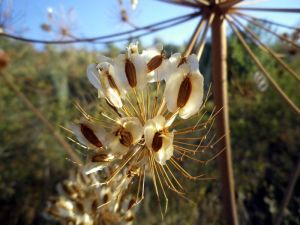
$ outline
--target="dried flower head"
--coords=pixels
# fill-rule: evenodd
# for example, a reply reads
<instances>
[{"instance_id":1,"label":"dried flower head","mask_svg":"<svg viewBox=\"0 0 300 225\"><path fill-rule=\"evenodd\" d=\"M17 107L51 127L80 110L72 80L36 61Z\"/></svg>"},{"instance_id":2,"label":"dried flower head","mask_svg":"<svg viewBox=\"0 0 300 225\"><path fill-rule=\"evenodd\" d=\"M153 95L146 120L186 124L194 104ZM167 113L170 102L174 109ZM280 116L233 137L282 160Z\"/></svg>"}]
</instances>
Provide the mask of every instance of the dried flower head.
<instances>
[{"instance_id":1,"label":"dried flower head","mask_svg":"<svg viewBox=\"0 0 300 225\"><path fill-rule=\"evenodd\" d=\"M131 224L134 218L133 205L133 200L130 195L119 195L119 193L114 192L118 187L121 176L117 176L114 183L109 186L103 186L100 188L92 185L96 180L96 175L90 175L88 176L79 172L77 172L72 174L70 178L57 185L59 196L53 197L48 201L45 215L49 218L57 220L63 224L86 225L100 225L104 224L123 225ZM103 173L109 174L106 169Z\"/></svg>"},{"instance_id":2,"label":"dried flower head","mask_svg":"<svg viewBox=\"0 0 300 225\"><path fill-rule=\"evenodd\" d=\"M154 49L144 50L140 55L137 44L130 44L125 54L121 54L113 60L104 56L97 57L99 62L88 67L87 76L92 85L99 91L101 113L94 117L89 115L78 105L87 122L79 122L71 128L80 143L94 150L87 159L88 161L84 167L84 171L88 174L94 173L105 168L113 168L110 176L97 181L96 185L108 185L112 182L121 174L123 184L120 193L126 192L129 183L135 183L133 179L138 178L136 204L144 198L144 184L146 176L152 177L156 191L157 196L163 195L167 199L165 188L170 188L180 195L184 193L183 186L179 181L176 176L180 174L189 179L196 180L203 176L193 176L183 167L182 160L189 160L199 163L207 163L211 158L198 159L213 146L212 140L205 144L206 138L211 129L213 118L213 112L209 115L201 111L205 105L203 101L203 77L199 70L199 64L195 54L185 57L178 53L174 54L169 58L165 57L162 45Z\"/></svg>"}]
</instances>

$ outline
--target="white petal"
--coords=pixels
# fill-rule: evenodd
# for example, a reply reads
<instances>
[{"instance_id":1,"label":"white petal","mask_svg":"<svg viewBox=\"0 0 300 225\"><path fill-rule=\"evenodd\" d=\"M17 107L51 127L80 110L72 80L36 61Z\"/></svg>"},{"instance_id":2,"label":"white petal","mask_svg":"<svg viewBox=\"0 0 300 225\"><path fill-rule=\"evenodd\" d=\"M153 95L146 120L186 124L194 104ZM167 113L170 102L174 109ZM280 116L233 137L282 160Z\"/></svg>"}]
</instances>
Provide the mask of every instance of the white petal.
<instances>
[{"instance_id":1,"label":"white petal","mask_svg":"<svg viewBox=\"0 0 300 225\"><path fill-rule=\"evenodd\" d=\"M84 120L77 124L73 124L69 125L70 129L72 130L76 137L79 142L84 145L90 148L94 149L98 149L98 147L97 147L90 142L90 141L86 139L84 135L82 134L80 124L84 124L90 128L98 139L102 144L104 146L105 146L106 134L105 130L98 124L96 123L91 123L85 120Z\"/></svg>"},{"instance_id":2,"label":"white petal","mask_svg":"<svg viewBox=\"0 0 300 225\"><path fill-rule=\"evenodd\" d=\"M114 106L118 108L121 108L123 104L121 98L119 91L118 92L119 88L116 81L115 76L115 72L114 68L111 64L106 62L102 62L97 65L98 68L102 70L100 78L100 82L102 87L103 87L103 91L104 95L109 102ZM111 86L110 82L108 78L107 73L108 73L115 82L116 88L115 86Z\"/></svg>"},{"instance_id":3,"label":"white petal","mask_svg":"<svg viewBox=\"0 0 300 225\"><path fill-rule=\"evenodd\" d=\"M164 117L160 115L158 116L157 116L152 119L148 120L144 126L144 136L147 147L151 150L152 150L152 144L155 133L164 129L166 121Z\"/></svg>"},{"instance_id":4,"label":"white petal","mask_svg":"<svg viewBox=\"0 0 300 225\"><path fill-rule=\"evenodd\" d=\"M126 90L130 90L130 86L126 77L125 70L125 64L126 56L123 54L121 54L117 56L118 57L114 59L114 66L116 77L115 75L116 81L116 82L118 86L121 90L121 91L126 92Z\"/></svg>"},{"instance_id":5,"label":"white petal","mask_svg":"<svg viewBox=\"0 0 300 225\"><path fill-rule=\"evenodd\" d=\"M175 112L177 109L177 100L180 87L181 84L185 77L183 73L181 72L179 72L174 74L167 80L165 89L164 96L166 100L166 104L169 111L171 112Z\"/></svg>"},{"instance_id":6,"label":"white petal","mask_svg":"<svg viewBox=\"0 0 300 225\"><path fill-rule=\"evenodd\" d=\"M111 105L115 106L117 108L121 108L123 105L121 98L117 90L112 88L108 88L105 92L105 96L106 96L108 101L109 101Z\"/></svg>"},{"instance_id":7,"label":"white petal","mask_svg":"<svg viewBox=\"0 0 300 225\"><path fill-rule=\"evenodd\" d=\"M139 142L142 137L143 133L143 127L141 123L138 118L132 117L124 117L118 121L119 124L114 128L113 128L111 133L110 134L107 138L109 143L109 147L113 153L124 154L128 152L129 147L124 146L120 141L120 137L115 135L115 134L120 128L121 127L125 128L125 131L129 132L132 136L133 140L132 141L132 145L133 145Z\"/></svg>"},{"instance_id":8,"label":"white petal","mask_svg":"<svg viewBox=\"0 0 300 225\"><path fill-rule=\"evenodd\" d=\"M144 136L146 145L148 148L148 149L152 150L152 144L155 133L157 132L155 124L153 120L148 120L144 126Z\"/></svg>"},{"instance_id":9,"label":"white petal","mask_svg":"<svg viewBox=\"0 0 300 225\"><path fill-rule=\"evenodd\" d=\"M144 59L141 55L139 55L135 54L137 55L132 55L131 59L133 64L134 64L136 70L137 86L138 89L144 89L146 87L147 81L146 63Z\"/></svg>"},{"instance_id":10,"label":"white petal","mask_svg":"<svg viewBox=\"0 0 300 225\"><path fill-rule=\"evenodd\" d=\"M147 74L147 78L148 82L156 82L165 79L166 74L169 68L169 60L163 59L163 60L160 66L154 70L148 73ZM151 49L145 50L142 52L142 56L147 64L150 60L156 56L161 55L161 52L163 47L162 45L157 47L159 47L159 49Z\"/></svg>"},{"instance_id":11,"label":"white petal","mask_svg":"<svg viewBox=\"0 0 300 225\"><path fill-rule=\"evenodd\" d=\"M173 137L174 137L173 133L169 133L168 135L164 135L163 138L163 144L160 150L154 154L154 156L157 162L161 164L161 165L165 165L167 160L169 160L173 155L174 148L173 147Z\"/></svg>"},{"instance_id":12,"label":"white petal","mask_svg":"<svg viewBox=\"0 0 300 225\"><path fill-rule=\"evenodd\" d=\"M69 127L75 135L77 139L81 144L85 145L89 144L86 142L88 142L84 136L83 135L80 129L80 125L76 124L70 124Z\"/></svg>"},{"instance_id":13,"label":"white petal","mask_svg":"<svg viewBox=\"0 0 300 225\"><path fill-rule=\"evenodd\" d=\"M184 119L186 119L195 114L199 111L199 109L203 102L203 76L202 76L199 71L198 73L193 73L189 75L192 86L192 89L191 94L185 106L180 109L179 112L179 116Z\"/></svg>"},{"instance_id":14,"label":"white petal","mask_svg":"<svg viewBox=\"0 0 300 225\"><path fill-rule=\"evenodd\" d=\"M117 135L116 137L114 133L113 133L109 135L108 134L107 138L109 142L109 144L108 145L112 153L119 154L123 154L127 153L128 149L129 148L120 143L119 137Z\"/></svg>"},{"instance_id":15,"label":"white petal","mask_svg":"<svg viewBox=\"0 0 300 225\"><path fill-rule=\"evenodd\" d=\"M166 121L164 117L161 115L159 115L155 117L154 116L153 121L154 121L156 130L158 131L162 130L165 126Z\"/></svg>"},{"instance_id":16,"label":"white petal","mask_svg":"<svg viewBox=\"0 0 300 225\"><path fill-rule=\"evenodd\" d=\"M136 144L141 138L143 134L143 128L141 123L139 119L135 117L126 117L128 118L123 118L122 117L121 122L124 128L132 134L133 140L133 144Z\"/></svg>"},{"instance_id":17,"label":"white petal","mask_svg":"<svg viewBox=\"0 0 300 225\"><path fill-rule=\"evenodd\" d=\"M92 64L87 67L87 75L88 79L93 86L97 89L101 89L100 79L99 78L99 74L96 68L96 65L94 64Z\"/></svg>"},{"instance_id":18,"label":"white petal","mask_svg":"<svg viewBox=\"0 0 300 225\"><path fill-rule=\"evenodd\" d=\"M180 53L176 53L172 54L168 61L168 62L165 67L165 71L166 71L164 79L167 81L176 74L181 73L186 74L189 72L189 68L188 64L185 63L180 65L178 68L178 66L182 58L182 54Z\"/></svg>"}]
</instances>

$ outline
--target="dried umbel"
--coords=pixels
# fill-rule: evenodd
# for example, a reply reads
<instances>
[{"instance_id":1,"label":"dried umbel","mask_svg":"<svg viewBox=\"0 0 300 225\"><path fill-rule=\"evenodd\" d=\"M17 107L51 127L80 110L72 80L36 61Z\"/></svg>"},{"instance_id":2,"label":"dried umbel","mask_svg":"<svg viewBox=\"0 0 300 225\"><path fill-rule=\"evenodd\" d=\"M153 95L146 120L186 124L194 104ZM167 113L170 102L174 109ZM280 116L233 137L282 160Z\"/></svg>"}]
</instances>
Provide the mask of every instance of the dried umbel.
<instances>
[{"instance_id":1,"label":"dried umbel","mask_svg":"<svg viewBox=\"0 0 300 225\"><path fill-rule=\"evenodd\" d=\"M59 193L59 196L51 198L48 202L45 214L48 218L56 220L63 224L86 225L101 225L105 224L120 225L130 225L134 218L133 207L132 201L134 202L130 195L122 196L114 190L118 188L121 175L117 176L114 182L109 186L98 187L93 185L97 176L93 175L88 176L79 172L76 172L68 179L59 184L57 188ZM106 169L103 173L109 174Z\"/></svg>"},{"instance_id":2,"label":"dried umbel","mask_svg":"<svg viewBox=\"0 0 300 225\"><path fill-rule=\"evenodd\" d=\"M94 184L101 185L110 185L120 174L122 178L119 193L125 193L129 184L136 185L137 191L135 204L139 203L144 197L144 184L146 177L152 177L157 195L162 195L166 198L165 188L170 188L180 195L184 193L183 186L176 177L180 174L189 179L194 180L201 179L203 176L193 176L184 168L182 161L191 161L204 164L216 155L211 150L213 138L210 142L204 141L209 135L214 116L212 111L209 115L201 111L205 104L203 100L203 77L199 71L199 64L195 55L183 56L179 53L173 54L170 58L166 58L162 45L156 48L144 50L140 55L137 44L130 44L125 54L121 54L113 60L104 56L98 56L98 63L88 66L87 75L90 82L98 90L100 101L100 113L93 117L83 110L81 106L77 106L85 117L78 122L72 125L72 129L79 142L88 148L93 150L89 156L83 170L86 174L92 174L107 168L111 170L111 175L104 179L100 179Z\"/></svg>"}]
</instances>

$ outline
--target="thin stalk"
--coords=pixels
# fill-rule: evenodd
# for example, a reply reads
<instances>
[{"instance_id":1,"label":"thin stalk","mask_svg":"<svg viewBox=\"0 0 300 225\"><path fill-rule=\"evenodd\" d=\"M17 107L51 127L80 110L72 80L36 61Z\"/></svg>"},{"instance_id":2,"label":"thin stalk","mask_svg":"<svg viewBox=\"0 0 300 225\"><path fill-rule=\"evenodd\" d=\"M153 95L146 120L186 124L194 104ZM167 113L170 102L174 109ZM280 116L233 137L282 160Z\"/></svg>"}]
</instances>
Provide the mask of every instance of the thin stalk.
<instances>
[{"instance_id":1,"label":"thin stalk","mask_svg":"<svg viewBox=\"0 0 300 225\"><path fill-rule=\"evenodd\" d=\"M212 23L215 16L214 12L213 14L212 12L208 17L207 22L203 31L200 39L198 44L196 45L198 45L197 49L196 53L197 51L197 57L199 61L201 57L203 52L206 41L207 34L208 30Z\"/></svg>"},{"instance_id":2,"label":"thin stalk","mask_svg":"<svg viewBox=\"0 0 300 225\"><path fill-rule=\"evenodd\" d=\"M237 10L239 10L254 11L272 12L285 13L300 13L300 8L273 8L257 7L235 7L232 9Z\"/></svg>"},{"instance_id":3,"label":"thin stalk","mask_svg":"<svg viewBox=\"0 0 300 225\"><path fill-rule=\"evenodd\" d=\"M202 30L203 27L206 21L206 16L203 16L200 20L190 39L188 46L186 48L184 54L183 52L183 56L187 56L191 54L193 48L194 48L196 41L197 40L201 30Z\"/></svg>"}]
</instances>

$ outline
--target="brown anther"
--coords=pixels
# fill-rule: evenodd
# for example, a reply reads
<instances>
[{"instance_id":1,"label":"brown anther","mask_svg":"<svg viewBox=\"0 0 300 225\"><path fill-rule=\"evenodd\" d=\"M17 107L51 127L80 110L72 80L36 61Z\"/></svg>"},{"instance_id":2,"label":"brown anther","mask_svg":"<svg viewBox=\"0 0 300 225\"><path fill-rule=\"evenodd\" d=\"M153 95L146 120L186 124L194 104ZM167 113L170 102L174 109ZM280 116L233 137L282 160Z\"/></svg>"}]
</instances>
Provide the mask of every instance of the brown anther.
<instances>
[{"instance_id":1,"label":"brown anther","mask_svg":"<svg viewBox=\"0 0 300 225\"><path fill-rule=\"evenodd\" d=\"M116 136L119 136L120 143L126 147L127 147L131 146L133 142L133 138L132 134L128 131L124 130L126 129L122 127L116 132Z\"/></svg>"},{"instance_id":2,"label":"brown anther","mask_svg":"<svg viewBox=\"0 0 300 225\"><path fill-rule=\"evenodd\" d=\"M163 142L163 138L161 136L162 132L161 131L157 131L154 136L153 138L152 145L152 149L156 152L158 152L162 146Z\"/></svg>"},{"instance_id":3,"label":"brown anther","mask_svg":"<svg viewBox=\"0 0 300 225\"><path fill-rule=\"evenodd\" d=\"M84 124L80 124L80 128L81 132L86 139L93 145L99 148L101 148L103 145L99 139L98 139L93 130L86 125Z\"/></svg>"},{"instance_id":4,"label":"brown anther","mask_svg":"<svg viewBox=\"0 0 300 225\"><path fill-rule=\"evenodd\" d=\"M178 94L177 101L177 107L181 108L185 106L191 94L192 89L192 85L189 76L186 76L186 77L181 84L180 87Z\"/></svg>"},{"instance_id":5,"label":"brown anther","mask_svg":"<svg viewBox=\"0 0 300 225\"><path fill-rule=\"evenodd\" d=\"M132 88L136 87L137 83L136 70L134 64L128 59L126 59L125 64L125 73L129 84Z\"/></svg>"},{"instance_id":6,"label":"brown anther","mask_svg":"<svg viewBox=\"0 0 300 225\"><path fill-rule=\"evenodd\" d=\"M153 57L147 64L148 73L156 69L161 65L163 60L163 56L161 55L157 55Z\"/></svg>"},{"instance_id":7,"label":"brown anther","mask_svg":"<svg viewBox=\"0 0 300 225\"><path fill-rule=\"evenodd\" d=\"M185 57L181 57L181 58L177 66L178 67L179 67L184 64L187 63L187 58Z\"/></svg>"}]
</instances>

